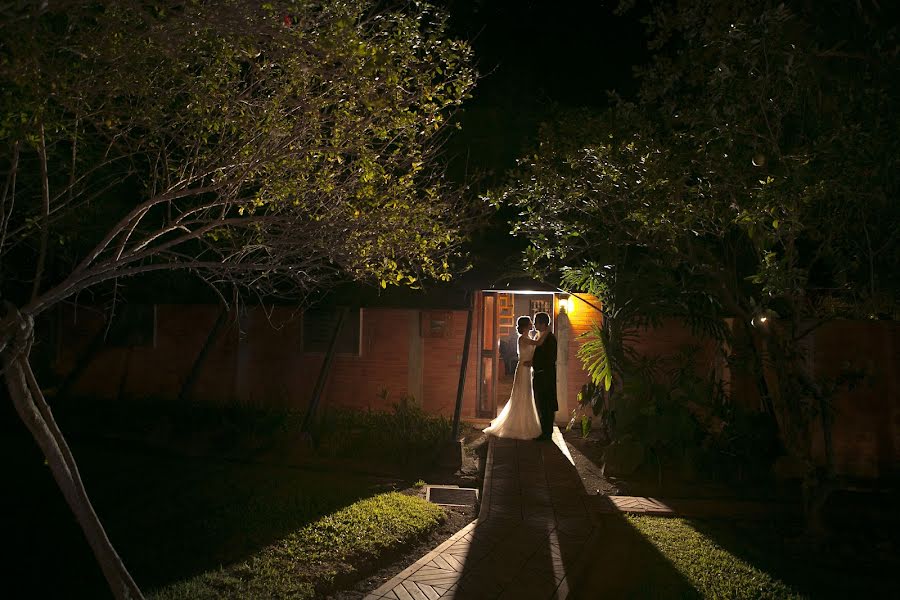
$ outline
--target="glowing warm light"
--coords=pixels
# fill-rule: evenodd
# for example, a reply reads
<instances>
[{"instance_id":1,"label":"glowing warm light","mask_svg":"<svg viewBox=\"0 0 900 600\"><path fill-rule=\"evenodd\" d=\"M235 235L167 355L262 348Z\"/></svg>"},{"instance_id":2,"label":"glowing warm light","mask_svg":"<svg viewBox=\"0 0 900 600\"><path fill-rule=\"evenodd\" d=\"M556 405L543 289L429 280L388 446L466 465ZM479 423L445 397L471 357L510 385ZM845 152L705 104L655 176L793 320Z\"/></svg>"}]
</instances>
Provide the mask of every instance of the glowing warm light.
<instances>
[{"instance_id":1,"label":"glowing warm light","mask_svg":"<svg viewBox=\"0 0 900 600\"><path fill-rule=\"evenodd\" d=\"M574 310L575 300L574 296L570 295L565 296L559 296L559 303L558 305L560 314L572 314Z\"/></svg>"},{"instance_id":2,"label":"glowing warm light","mask_svg":"<svg viewBox=\"0 0 900 600\"><path fill-rule=\"evenodd\" d=\"M766 327L768 319L768 311L755 315L751 320L751 325L755 327Z\"/></svg>"}]
</instances>

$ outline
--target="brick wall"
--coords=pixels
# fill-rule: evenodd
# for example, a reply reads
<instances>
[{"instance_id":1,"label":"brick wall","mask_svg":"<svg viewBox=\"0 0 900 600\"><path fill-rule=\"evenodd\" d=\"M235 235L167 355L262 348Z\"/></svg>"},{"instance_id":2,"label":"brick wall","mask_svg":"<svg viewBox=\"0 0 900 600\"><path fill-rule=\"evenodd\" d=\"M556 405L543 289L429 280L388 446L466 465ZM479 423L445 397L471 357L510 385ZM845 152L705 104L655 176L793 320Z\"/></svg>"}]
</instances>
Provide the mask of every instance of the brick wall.
<instances>
[{"instance_id":1,"label":"brick wall","mask_svg":"<svg viewBox=\"0 0 900 600\"><path fill-rule=\"evenodd\" d=\"M900 459L900 387L897 372L900 349L900 326L894 322L839 321L822 326L813 333L809 346L818 377L834 376L845 364L866 368L873 376L853 391L839 393L835 401L834 440L837 468L840 473L868 477L898 474ZM410 391L410 343L421 344L422 397L417 399L429 413L453 416L466 322L466 311L450 311L446 336L425 338L412 324L421 318L421 310L372 308L362 310L361 355L336 355L321 405L384 409ZM190 398L204 402L237 402L304 410L309 402L325 355L302 352L302 320L291 307L253 307L238 319L232 314L208 355ZM158 305L155 346L127 348L101 347L71 389L71 394L111 399L150 398L175 399L220 312L214 305ZM577 404L577 393L589 378L577 356L580 335L601 318L598 310L576 299L572 311L557 314L561 375L559 423L566 423ZM105 323L101 314L84 307L62 310L56 369L60 376L70 372ZM668 354L697 339L679 322L669 321L660 328L643 332L636 345L646 354ZM473 329L461 417L474 418L478 352L477 318ZM734 397L750 406L759 406L753 382L734 376ZM714 346L705 341L697 368L705 371L713 367ZM825 459L821 433L813 435L813 451L821 463ZM389 392L387 405L378 398L382 389ZM597 307L597 298L582 296Z\"/></svg>"},{"instance_id":2,"label":"brick wall","mask_svg":"<svg viewBox=\"0 0 900 600\"><path fill-rule=\"evenodd\" d=\"M467 316L467 311L450 311L449 333L444 337L428 337L424 338L423 401L424 407L430 412L452 417L454 412L463 351ZM477 361L477 318L473 323L461 414L462 418L472 418L475 414L475 389Z\"/></svg>"},{"instance_id":3,"label":"brick wall","mask_svg":"<svg viewBox=\"0 0 900 600\"><path fill-rule=\"evenodd\" d=\"M361 334L362 352L361 356L340 355L335 358L325 393L327 404L363 408L388 408L380 404L379 393L386 390L388 394L388 406L408 394L407 366L409 357L409 311L390 309L363 309Z\"/></svg>"},{"instance_id":4,"label":"brick wall","mask_svg":"<svg viewBox=\"0 0 900 600\"><path fill-rule=\"evenodd\" d=\"M896 372L900 364L900 324L892 322L852 321L835 321L824 325L814 331L810 343L817 378L832 378L845 367L863 368L871 375L854 389L843 391L834 399L833 440L836 471L841 474L861 477L900 476L900 381ZM813 451L820 464L824 464L825 450L820 428L813 437Z\"/></svg>"},{"instance_id":5,"label":"brick wall","mask_svg":"<svg viewBox=\"0 0 900 600\"><path fill-rule=\"evenodd\" d=\"M594 296L586 294L577 294L572 303L572 311L563 306L557 315L556 332L559 339L558 362L566 365L565 393L558 393L559 409L556 420L560 423L567 423L573 410L577 407L577 396L582 386L590 380L588 373L583 369L581 361L576 354L582 342L577 337L591 329L592 323L602 323L602 315L596 307L602 306L599 299Z\"/></svg>"},{"instance_id":6,"label":"brick wall","mask_svg":"<svg viewBox=\"0 0 900 600\"><path fill-rule=\"evenodd\" d=\"M446 337L422 337L419 328L411 328L410 320L419 321L419 310L372 308L361 310L360 355L339 354L335 355L320 405L383 409L409 393L409 351L411 342L423 344L422 398L416 398L428 412L453 416L467 315L466 311L451 311ZM309 404L324 358L324 353L304 353L302 346L302 318L292 307L251 307L237 319L232 314L209 352L193 388L192 400L208 402L239 402L252 405L303 410ZM110 399L151 398L176 399L218 316L218 307L211 305L158 305L155 346L128 348L102 347L72 387L72 394ZM102 315L82 308L77 315L69 309L62 317L60 348L55 367L60 376L70 372L95 335L105 327ZM462 413L464 417L474 415L475 374L477 337L473 332ZM387 403L381 400L382 391L388 391Z\"/></svg>"},{"instance_id":7,"label":"brick wall","mask_svg":"<svg viewBox=\"0 0 900 600\"><path fill-rule=\"evenodd\" d=\"M567 363L566 372L565 403L560 396L560 411L557 415L557 421L562 422L570 418L572 410L577 407L577 395L590 378L577 355L581 342L577 336L590 330L593 322L602 323L602 316L598 309L601 305L600 300L593 296L585 294L577 294L571 312L567 313L564 305L557 317L557 334L560 338L559 361ZM646 356L667 356L679 351L683 346L691 344L699 346L699 351L696 357L696 368L704 374L715 367L716 344L712 341L696 338L687 326L678 320L668 319L656 328L646 328L637 332L633 345L636 351Z\"/></svg>"},{"instance_id":8,"label":"brick wall","mask_svg":"<svg viewBox=\"0 0 900 600\"><path fill-rule=\"evenodd\" d=\"M240 330L228 332L237 336L234 355L234 373L216 372L212 367L204 366L204 374L220 377L224 379L233 378L234 399L241 403L258 406L286 408L299 410L306 406L314 383L316 372L302 354L302 322L295 309L288 307L269 307L255 306L247 309L238 320Z\"/></svg>"},{"instance_id":9,"label":"brick wall","mask_svg":"<svg viewBox=\"0 0 900 600\"><path fill-rule=\"evenodd\" d=\"M128 348L105 346L97 352L71 390L74 395L89 395L106 399L139 397L146 398L176 398L180 390L218 315L214 306L200 305L158 305L156 309L156 328L155 345L139 346ZM65 309L61 317L60 347L57 356L56 369L61 375L70 372L96 335L104 331L105 323L102 315L83 307L78 309ZM232 392L228 381L223 379L221 373L217 373L204 386L197 386L213 399L228 399ZM210 370L231 372L233 368L228 359L229 349L226 337L210 355Z\"/></svg>"}]
</instances>

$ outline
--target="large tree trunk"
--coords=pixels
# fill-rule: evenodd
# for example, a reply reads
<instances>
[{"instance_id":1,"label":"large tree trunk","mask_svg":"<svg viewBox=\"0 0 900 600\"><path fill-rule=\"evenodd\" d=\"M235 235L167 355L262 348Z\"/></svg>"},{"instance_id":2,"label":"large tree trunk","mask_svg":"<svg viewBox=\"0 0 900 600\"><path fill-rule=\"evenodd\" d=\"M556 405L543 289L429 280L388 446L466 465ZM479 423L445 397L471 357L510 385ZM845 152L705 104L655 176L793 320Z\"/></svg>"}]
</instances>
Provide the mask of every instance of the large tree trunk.
<instances>
[{"instance_id":1,"label":"large tree trunk","mask_svg":"<svg viewBox=\"0 0 900 600\"><path fill-rule=\"evenodd\" d=\"M2 333L2 343L0 347L6 383L12 401L20 417L28 428L45 457L55 480L74 514L91 547L114 596L118 599L136 599L144 597L109 540L93 508L82 482L73 456L39 388L28 360L28 352L33 331L33 322L28 318L22 317L14 308L7 312Z\"/></svg>"}]
</instances>

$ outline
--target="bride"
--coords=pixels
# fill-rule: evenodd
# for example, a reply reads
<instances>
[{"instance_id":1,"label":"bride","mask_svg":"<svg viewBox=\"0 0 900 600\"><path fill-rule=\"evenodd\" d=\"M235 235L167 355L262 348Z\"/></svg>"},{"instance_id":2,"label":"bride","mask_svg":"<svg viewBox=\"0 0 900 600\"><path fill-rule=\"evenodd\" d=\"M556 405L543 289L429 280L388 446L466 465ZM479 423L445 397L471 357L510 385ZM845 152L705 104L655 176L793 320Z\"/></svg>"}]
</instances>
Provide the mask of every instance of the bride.
<instances>
[{"instance_id":1,"label":"bride","mask_svg":"<svg viewBox=\"0 0 900 600\"><path fill-rule=\"evenodd\" d=\"M515 373L510 398L501 412L483 432L499 437L529 440L541 435L541 427L533 396L531 370L530 364L536 347L542 340L533 340L526 335L532 328L532 321L527 315L517 319L517 330L519 334L517 345L519 359Z\"/></svg>"}]
</instances>

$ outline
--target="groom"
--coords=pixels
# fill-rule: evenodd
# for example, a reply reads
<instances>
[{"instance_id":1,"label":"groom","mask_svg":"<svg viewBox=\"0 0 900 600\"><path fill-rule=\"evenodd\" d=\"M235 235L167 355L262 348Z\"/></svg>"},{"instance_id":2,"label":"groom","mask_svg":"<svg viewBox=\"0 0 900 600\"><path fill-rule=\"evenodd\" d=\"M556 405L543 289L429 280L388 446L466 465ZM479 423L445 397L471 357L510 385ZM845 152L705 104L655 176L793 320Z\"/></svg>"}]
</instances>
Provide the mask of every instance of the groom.
<instances>
[{"instance_id":1,"label":"groom","mask_svg":"<svg viewBox=\"0 0 900 600\"><path fill-rule=\"evenodd\" d=\"M556 385L557 340L550 328L550 315L545 312L538 312L534 318L534 326L539 332L544 341L536 347L532 361L533 371L533 390L535 402L541 425L542 433L536 440L549 440L553 431L554 415L558 408Z\"/></svg>"}]
</instances>

